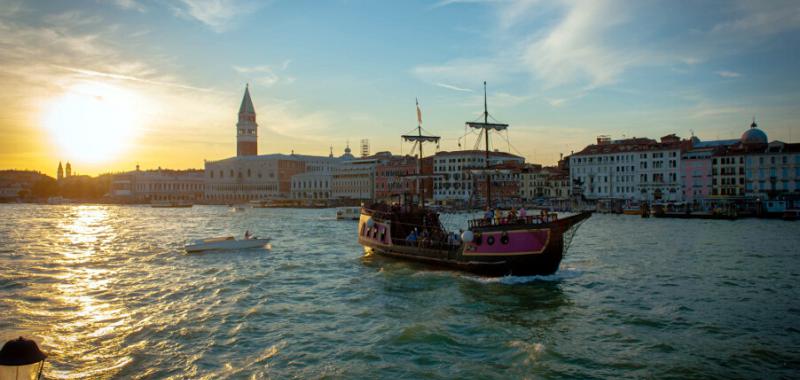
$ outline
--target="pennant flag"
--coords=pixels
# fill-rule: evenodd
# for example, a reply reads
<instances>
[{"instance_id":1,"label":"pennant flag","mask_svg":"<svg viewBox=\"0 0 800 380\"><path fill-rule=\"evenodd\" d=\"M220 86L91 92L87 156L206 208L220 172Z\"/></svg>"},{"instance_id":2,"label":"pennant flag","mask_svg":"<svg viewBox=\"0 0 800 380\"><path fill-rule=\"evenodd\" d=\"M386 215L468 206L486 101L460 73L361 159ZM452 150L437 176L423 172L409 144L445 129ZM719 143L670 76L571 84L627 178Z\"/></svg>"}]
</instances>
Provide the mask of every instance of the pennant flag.
<instances>
[{"instance_id":1,"label":"pennant flag","mask_svg":"<svg viewBox=\"0 0 800 380\"><path fill-rule=\"evenodd\" d=\"M417 112L418 124L421 125L422 123L422 116L418 101L418 99L416 99L416 108Z\"/></svg>"}]
</instances>

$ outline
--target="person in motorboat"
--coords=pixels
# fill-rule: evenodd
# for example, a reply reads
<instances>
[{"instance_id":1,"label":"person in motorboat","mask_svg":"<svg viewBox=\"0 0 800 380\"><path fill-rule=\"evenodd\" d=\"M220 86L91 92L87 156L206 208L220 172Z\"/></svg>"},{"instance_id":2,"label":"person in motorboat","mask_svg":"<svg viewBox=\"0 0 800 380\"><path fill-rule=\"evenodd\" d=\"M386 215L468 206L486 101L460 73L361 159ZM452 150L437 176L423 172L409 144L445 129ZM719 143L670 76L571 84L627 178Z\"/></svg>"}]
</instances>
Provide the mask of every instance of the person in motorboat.
<instances>
[{"instance_id":1,"label":"person in motorboat","mask_svg":"<svg viewBox=\"0 0 800 380\"><path fill-rule=\"evenodd\" d=\"M244 239L247 240L252 239L253 237L253 236L248 229L245 233L244 235Z\"/></svg>"}]
</instances>

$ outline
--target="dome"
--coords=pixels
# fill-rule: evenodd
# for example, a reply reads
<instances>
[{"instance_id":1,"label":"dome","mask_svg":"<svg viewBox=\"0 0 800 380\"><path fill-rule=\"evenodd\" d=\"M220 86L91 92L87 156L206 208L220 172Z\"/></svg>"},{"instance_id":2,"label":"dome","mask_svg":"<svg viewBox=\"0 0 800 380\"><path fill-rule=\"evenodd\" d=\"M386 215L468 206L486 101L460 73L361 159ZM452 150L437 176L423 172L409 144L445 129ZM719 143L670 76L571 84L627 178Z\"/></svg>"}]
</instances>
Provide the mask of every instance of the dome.
<instances>
[{"instance_id":1,"label":"dome","mask_svg":"<svg viewBox=\"0 0 800 380\"><path fill-rule=\"evenodd\" d=\"M743 133L740 139L742 144L767 144L768 142L766 133L759 129L757 125L754 120L749 129Z\"/></svg>"}]
</instances>

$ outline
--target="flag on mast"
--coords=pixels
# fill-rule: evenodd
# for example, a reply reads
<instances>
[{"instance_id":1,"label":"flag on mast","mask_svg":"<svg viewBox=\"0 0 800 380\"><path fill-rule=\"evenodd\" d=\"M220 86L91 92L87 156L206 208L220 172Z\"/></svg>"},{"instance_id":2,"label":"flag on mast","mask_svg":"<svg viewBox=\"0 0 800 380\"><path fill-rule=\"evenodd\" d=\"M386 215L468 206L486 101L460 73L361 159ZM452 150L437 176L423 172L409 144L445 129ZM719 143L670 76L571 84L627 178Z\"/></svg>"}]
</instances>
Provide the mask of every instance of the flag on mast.
<instances>
[{"instance_id":1,"label":"flag on mast","mask_svg":"<svg viewBox=\"0 0 800 380\"><path fill-rule=\"evenodd\" d=\"M417 112L418 124L421 125L422 123L422 117L421 110L419 106L418 99L414 99L416 100L416 108Z\"/></svg>"}]
</instances>

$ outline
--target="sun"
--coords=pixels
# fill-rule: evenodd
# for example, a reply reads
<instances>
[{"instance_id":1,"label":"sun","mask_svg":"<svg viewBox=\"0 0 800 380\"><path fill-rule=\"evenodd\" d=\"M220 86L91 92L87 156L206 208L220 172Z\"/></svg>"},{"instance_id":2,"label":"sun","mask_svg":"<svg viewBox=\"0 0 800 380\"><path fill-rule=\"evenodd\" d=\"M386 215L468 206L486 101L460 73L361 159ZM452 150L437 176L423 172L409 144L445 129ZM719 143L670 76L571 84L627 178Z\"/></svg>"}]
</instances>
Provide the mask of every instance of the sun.
<instances>
[{"instance_id":1,"label":"sun","mask_svg":"<svg viewBox=\"0 0 800 380\"><path fill-rule=\"evenodd\" d=\"M70 87L64 94L52 101L44 113L43 124L66 159L74 161L97 163L111 161L129 148L130 143L141 122L137 108L141 103L139 98L134 92L109 84L97 82L84 82Z\"/></svg>"}]
</instances>

